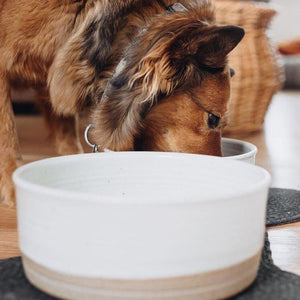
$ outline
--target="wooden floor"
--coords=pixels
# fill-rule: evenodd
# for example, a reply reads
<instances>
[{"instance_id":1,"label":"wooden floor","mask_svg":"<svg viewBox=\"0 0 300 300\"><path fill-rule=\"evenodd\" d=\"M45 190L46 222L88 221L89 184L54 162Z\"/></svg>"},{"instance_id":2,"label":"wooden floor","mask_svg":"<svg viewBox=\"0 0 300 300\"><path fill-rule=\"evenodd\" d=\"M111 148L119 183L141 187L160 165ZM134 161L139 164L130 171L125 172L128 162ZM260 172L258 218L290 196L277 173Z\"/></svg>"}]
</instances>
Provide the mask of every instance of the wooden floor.
<instances>
[{"instance_id":1,"label":"wooden floor","mask_svg":"<svg viewBox=\"0 0 300 300\"><path fill-rule=\"evenodd\" d=\"M300 112L300 92L287 91L278 94L273 100L267 115L265 125L265 130L259 133L250 135L236 135L231 137L243 139L255 143L258 147L257 164L269 170L272 176L272 186L277 187L300 189L300 128L299 124ZM283 269L294 272L300 275L300 222L284 226L274 227L268 230L272 249L274 262ZM42 119L38 116L30 117L17 116L17 123L20 139L20 143L25 162L27 162L55 155L53 147L47 139ZM7 208L0 208L0 258L6 258L18 255L20 254L17 242L17 236L15 211ZM89 147L85 147L86 151L90 151Z\"/></svg>"}]
</instances>

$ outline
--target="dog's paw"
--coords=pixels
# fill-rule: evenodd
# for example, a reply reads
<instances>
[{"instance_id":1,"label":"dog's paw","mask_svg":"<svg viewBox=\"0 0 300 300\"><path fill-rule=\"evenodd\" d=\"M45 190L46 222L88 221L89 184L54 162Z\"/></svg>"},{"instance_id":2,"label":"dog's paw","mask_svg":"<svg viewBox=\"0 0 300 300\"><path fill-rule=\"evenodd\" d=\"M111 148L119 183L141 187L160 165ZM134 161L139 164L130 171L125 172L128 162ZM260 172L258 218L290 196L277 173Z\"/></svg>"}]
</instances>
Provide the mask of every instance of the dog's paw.
<instances>
[{"instance_id":1,"label":"dog's paw","mask_svg":"<svg viewBox=\"0 0 300 300\"><path fill-rule=\"evenodd\" d=\"M15 160L13 159L9 159L5 160L5 164L1 166L0 171L0 205L10 207L15 207L16 205L15 191L14 184L12 179L12 175L16 168L21 165L23 164L21 157Z\"/></svg>"},{"instance_id":2,"label":"dog's paw","mask_svg":"<svg viewBox=\"0 0 300 300\"><path fill-rule=\"evenodd\" d=\"M14 187L12 180L10 180L6 179L8 180L3 180L1 183L0 202L0 203L2 206L6 206L12 208L16 206L15 190Z\"/></svg>"}]
</instances>

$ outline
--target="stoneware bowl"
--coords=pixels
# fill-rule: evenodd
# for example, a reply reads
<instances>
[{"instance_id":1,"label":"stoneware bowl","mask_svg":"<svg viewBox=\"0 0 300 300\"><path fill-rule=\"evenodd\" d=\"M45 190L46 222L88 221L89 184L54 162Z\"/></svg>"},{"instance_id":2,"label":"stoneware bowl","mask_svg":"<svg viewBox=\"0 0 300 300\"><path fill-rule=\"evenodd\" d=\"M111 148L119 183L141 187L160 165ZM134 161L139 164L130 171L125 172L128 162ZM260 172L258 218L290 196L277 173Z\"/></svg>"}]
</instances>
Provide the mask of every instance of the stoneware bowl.
<instances>
[{"instance_id":1,"label":"stoneware bowl","mask_svg":"<svg viewBox=\"0 0 300 300\"><path fill-rule=\"evenodd\" d=\"M257 274L264 237L266 205L270 176L264 169L246 163L214 157L190 154L147 152L119 152L76 155L48 159L32 163L19 168L13 176L16 188L19 236L19 241L26 276L36 287L59 298L70 299L140 300L145 299L220 299L236 294L251 284Z\"/></svg>"},{"instance_id":2,"label":"stoneware bowl","mask_svg":"<svg viewBox=\"0 0 300 300\"><path fill-rule=\"evenodd\" d=\"M222 154L224 158L229 159L233 159L245 162L252 164L255 164L255 159L257 152L257 147L254 145L248 142L240 140L227 138L222 138Z\"/></svg>"}]
</instances>

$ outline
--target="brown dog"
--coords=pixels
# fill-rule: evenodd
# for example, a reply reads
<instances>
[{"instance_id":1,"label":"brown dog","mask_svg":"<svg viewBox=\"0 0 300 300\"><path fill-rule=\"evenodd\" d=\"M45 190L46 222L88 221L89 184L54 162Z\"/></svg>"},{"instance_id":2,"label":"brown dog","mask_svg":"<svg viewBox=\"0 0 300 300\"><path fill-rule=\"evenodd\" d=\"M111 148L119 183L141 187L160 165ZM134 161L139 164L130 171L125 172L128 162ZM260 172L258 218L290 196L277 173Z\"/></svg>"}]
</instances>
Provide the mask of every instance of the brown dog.
<instances>
[{"instance_id":1,"label":"brown dog","mask_svg":"<svg viewBox=\"0 0 300 300\"><path fill-rule=\"evenodd\" d=\"M242 39L244 32L241 28L232 26L219 27L215 25L213 8L209 3L198 0L184 0L177 4L170 0L54 0L50 1L30 0L1 0L0 5L0 110L0 197L8 205L15 203L11 175L20 159L10 98L10 88L21 83L26 86L33 86L38 92L48 124L55 137L56 148L59 154L77 153L80 149L75 128L75 115L89 105L92 112L92 137L101 149L108 148L112 150L151 150L201 153L221 155L220 132L225 123L230 91L230 71L227 65L227 55Z\"/></svg>"}]
</instances>

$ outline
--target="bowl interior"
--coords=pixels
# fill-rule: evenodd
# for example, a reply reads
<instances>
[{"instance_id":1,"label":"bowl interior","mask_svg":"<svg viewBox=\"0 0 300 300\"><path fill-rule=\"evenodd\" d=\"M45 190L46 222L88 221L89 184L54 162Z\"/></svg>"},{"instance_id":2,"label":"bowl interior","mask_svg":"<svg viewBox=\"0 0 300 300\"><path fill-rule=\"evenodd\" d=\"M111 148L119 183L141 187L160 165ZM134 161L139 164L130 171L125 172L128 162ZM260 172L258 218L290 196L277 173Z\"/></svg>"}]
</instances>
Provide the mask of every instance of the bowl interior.
<instances>
[{"instance_id":1,"label":"bowl interior","mask_svg":"<svg viewBox=\"0 0 300 300\"><path fill-rule=\"evenodd\" d=\"M247 154L251 156L252 154L254 157L257 151L257 147L251 143L239 140L226 138L222 138L222 153L223 157L230 157L239 156L243 155L243 156L247 155Z\"/></svg>"},{"instance_id":2,"label":"bowl interior","mask_svg":"<svg viewBox=\"0 0 300 300\"><path fill-rule=\"evenodd\" d=\"M15 172L14 179L17 185L36 189L42 192L60 194L64 192L66 197L80 197L89 195L88 199L105 200L123 202L162 202L177 201L181 202L192 201L200 201L222 199L236 194L254 190L259 186L265 184L269 179L268 173L261 168L238 162L215 157L188 154L143 152L116 152L109 153L86 154L62 157L44 160L24 166Z\"/></svg>"}]
</instances>

